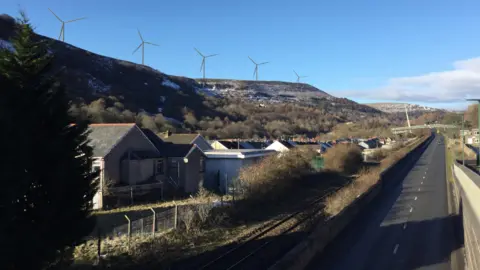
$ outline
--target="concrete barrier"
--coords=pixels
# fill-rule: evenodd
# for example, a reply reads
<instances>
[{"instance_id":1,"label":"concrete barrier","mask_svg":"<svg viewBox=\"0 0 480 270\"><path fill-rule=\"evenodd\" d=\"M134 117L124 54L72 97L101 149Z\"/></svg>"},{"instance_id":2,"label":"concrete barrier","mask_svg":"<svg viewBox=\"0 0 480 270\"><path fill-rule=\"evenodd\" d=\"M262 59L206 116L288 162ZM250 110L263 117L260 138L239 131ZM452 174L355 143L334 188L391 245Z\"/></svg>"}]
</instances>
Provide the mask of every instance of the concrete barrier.
<instances>
[{"instance_id":1,"label":"concrete barrier","mask_svg":"<svg viewBox=\"0 0 480 270\"><path fill-rule=\"evenodd\" d=\"M299 243L274 265L268 270L298 270L303 269L308 265L315 255L323 251L326 246L336 238L346 226L356 218L357 214L369 204L379 194L389 186L402 179L402 175L408 171L415 163L434 137L430 136L396 163L383 171L381 174L380 180L367 191L361 195L352 203L336 215L325 221L319 224L315 227L307 238Z\"/></svg>"},{"instance_id":2,"label":"concrete barrier","mask_svg":"<svg viewBox=\"0 0 480 270\"><path fill-rule=\"evenodd\" d=\"M453 165L454 187L454 201L457 205L455 206L463 220L463 222L465 257L465 269L469 270L480 269L480 176L463 165L457 163Z\"/></svg>"}]
</instances>

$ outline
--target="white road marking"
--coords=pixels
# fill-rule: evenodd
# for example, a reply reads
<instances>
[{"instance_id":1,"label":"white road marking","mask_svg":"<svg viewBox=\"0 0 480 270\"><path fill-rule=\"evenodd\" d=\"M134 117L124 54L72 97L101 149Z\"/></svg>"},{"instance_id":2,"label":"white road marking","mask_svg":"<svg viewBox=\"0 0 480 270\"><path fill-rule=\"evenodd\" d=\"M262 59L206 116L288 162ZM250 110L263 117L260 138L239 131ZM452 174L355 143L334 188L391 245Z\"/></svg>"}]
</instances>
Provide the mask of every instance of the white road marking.
<instances>
[{"instance_id":1,"label":"white road marking","mask_svg":"<svg viewBox=\"0 0 480 270\"><path fill-rule=\"evenodd\" d=\"M404 231L407 227L407 223L405 223L403 227Z\"/></svg>"},{"instance_id":2,"label":"white road marking","mask_svg":"<svg viewBox=\"0 0 480 270\"><path fill-rule=\"evenodd\" d=\"M423 176L423 179L425 179L425 176Z\"/></svg>"},{"instance_id":3,"label":"white road marking","mask_svg":"<svg viewBox=\"0 0 480 270\"><path fill-rule=\"evenodd\" d=\"M423 181L420 183L423 184Z\"/></svg>"},{"instance_id":4,"label":"white road marking","mask_svg":"<svg viewBox=\"0 0 480 270\"><path fill-rule=\"evenodd\" d=\"M418 191L420 191L420 188L418 188Z\"/></svg>"},{"instance_id":5,"label":"white road marking","mask_svg":"<svg viewBox=\"0 0 480 270\"><path fill-rule=\"evenodd\" d=\"M414 199L416 202L417 198L417 197L415 197Z\"/></svg>"},{"instance_id":6,"label":"white road marking","mask_svg":"<svg viewBox=\"0 0 480 270\"><path fill-rule=\"evenodd\" d=\"M393 254L396 254L399 246L399 244L396 244L395 248L394 249Z\"/></svg>"},{"instance_id":7,"label":"white road marking","mask_svg":"<svg viewBox=\"0 0 480 270\"><path fill-rule=\"evenodd\" d=\"M410 208L410 214L413 210L413 207Z\"/></svg>"}]
</instances>

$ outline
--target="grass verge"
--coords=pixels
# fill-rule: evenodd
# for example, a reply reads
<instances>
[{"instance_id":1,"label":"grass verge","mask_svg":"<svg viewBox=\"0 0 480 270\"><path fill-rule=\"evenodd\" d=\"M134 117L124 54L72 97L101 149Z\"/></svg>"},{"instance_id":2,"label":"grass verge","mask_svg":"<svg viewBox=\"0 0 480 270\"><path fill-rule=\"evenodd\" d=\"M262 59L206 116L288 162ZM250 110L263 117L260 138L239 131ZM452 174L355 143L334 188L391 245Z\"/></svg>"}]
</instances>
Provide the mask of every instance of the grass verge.
<instances>
[{"instance_id":1,"label":"grass verge","mask_svg":"<svg viewBox=\"0 0 480 270\"><path fill-rule=\"evenodd\" d=\"M336 215L358 198L362 194L369 190L374 185L379 181L382 171L388 168L397 162L421 143L429 137L425 136L411 144L407 145L404 147L391 152L388 156L381 161L379 167L366 169L362 170L358 175L354 181L337 192L326 198L325 207L325 213L330 216Z\"/></svg>"}]
</instances>

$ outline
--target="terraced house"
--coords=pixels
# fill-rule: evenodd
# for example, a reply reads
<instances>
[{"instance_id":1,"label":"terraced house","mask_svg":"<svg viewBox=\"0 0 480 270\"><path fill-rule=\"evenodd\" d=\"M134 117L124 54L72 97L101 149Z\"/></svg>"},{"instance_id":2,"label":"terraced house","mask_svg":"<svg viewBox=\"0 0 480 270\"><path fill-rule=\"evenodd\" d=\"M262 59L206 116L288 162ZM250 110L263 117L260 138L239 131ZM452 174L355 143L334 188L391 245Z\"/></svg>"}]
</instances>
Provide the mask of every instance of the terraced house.
<instances>
[{"instance_id":1,"label":"terraced house","mask_svg":"<svg viewBox=\"0 0 480 270\"><path fill-rule=\"evenodd\" d=\"M132 123L123 124L94 124L90 125L91 132L89 135L90 144L93 149L93 155L94 159L93 170L100 171L100 188L94 199L94 208L99 209L103 208L103 201L105 189L107 187L112 190L121 191L124 189L148 190L165 180L165 164L164 159L157 148L147 137L137 125Z\"/></svg>"}]
</instances>

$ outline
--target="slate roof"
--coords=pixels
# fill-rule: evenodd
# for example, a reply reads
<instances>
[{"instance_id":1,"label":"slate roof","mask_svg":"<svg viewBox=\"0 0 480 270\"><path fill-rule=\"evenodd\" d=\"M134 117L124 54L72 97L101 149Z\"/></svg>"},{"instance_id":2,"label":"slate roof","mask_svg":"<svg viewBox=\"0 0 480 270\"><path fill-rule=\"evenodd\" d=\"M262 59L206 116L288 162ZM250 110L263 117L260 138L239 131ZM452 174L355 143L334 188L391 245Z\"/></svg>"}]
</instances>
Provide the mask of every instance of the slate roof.
<instances>
[{"instance_id":1,"label":"slate roof","mask_svg":"<svg viewBox=\"0 0 480 270\"><path fill-rule=\"evenodd\" d=\"M249 144L255 149L264 149L270 145L272 143L270 142L254 141L248 141Z\"/></svg>"},{"instance_id":2,"label":"slate roof","mask_svg":"<svg viewBox=\"0 0 480 270\"><path fill-rule=\"evenodd\" d=\"M195 145L191 144L182 144L164 143L161 149L162 153L168 157L187 157L191 151L194 151L192 149L196 147Z\"/></svg>"},{"instance_id":3,"label":"slate roof","mask_svg":"<svg viewBox=\"0 0 480 270\"><path fill-rule=\"evenodd\" d=\"M245 147L242 142L230 141L217 141L220 143L228 149L252 149L250 148Z\"/></svg>"},{"instance_id":4,"label":"slate roof","mask_svg":"<svg viewBox=\"0 0 480 270\"><path fill-rule=\"evenodd\" d=\"M168 142L176 144L191 144L193 141L199 134L172 134L167 137L161 139L165 142Z\"/></svg>"},{"instance_id":5,"label":"slate roof","mask_svg":"<svg viewBox=\"0 0 480 270\"><path fill-rule=\"evenodd\" d=\"M281 140L277 141L286 147L286 148L290 149L294 147L294 145L293 145L288 141L279 141Z\"/></svg>"},{"instance_id":6,"label":"slate roof","mask_svg":"<svg viewBox=\"0 0 480 270\"><path fill-rule=\"evenodd\" d=\"M158 151L162 152L162 148L165 143L161 138L152 131L149 129L147 129L143 128L142 131L157 149Z\"/></svg>"},{"instance_id":7,"label":"slate roof","mask_svg":"<svg viewBox=\"0 0 480 270\"><path fill-rule=\"evenodd\" d=\"M93 124L89 125L91 132L88 137L90 141L89 145L90 144L93 148L93 157L105 157L111 150L131 129L135 127L135 123L130 123L126 124L124 123L118 124Z\"/></svg>"}]
</instances>

